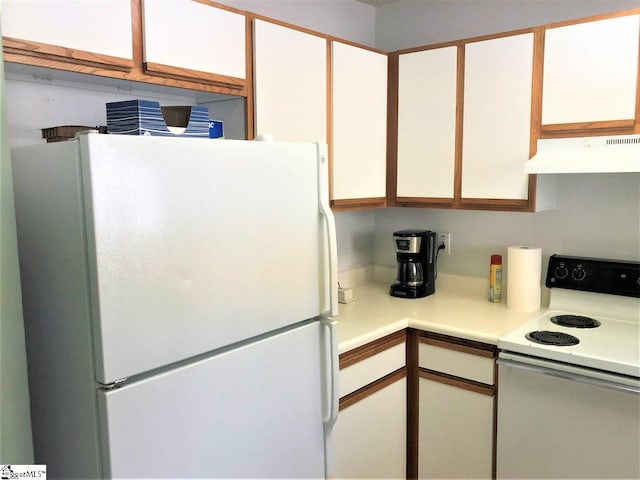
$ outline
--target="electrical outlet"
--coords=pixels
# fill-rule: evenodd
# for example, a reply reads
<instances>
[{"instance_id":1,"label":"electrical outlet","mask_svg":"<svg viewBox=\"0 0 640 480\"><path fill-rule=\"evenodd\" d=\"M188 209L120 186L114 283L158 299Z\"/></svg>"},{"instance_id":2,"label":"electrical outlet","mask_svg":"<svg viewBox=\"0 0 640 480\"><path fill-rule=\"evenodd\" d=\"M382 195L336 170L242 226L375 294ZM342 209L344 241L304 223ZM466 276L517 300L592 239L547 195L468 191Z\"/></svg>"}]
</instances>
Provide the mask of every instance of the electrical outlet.
<instances>
[{"instance_id":1,"label":"electrical outlet","mask_svg":"<svg viewBox=\"0 0 640 480\"><path fill-rule=\"evenodd\" d=\"M438 248L444 246L444 249L447 255L451 255L451 233L438 233Z\"/></svg>"}]
</instances>

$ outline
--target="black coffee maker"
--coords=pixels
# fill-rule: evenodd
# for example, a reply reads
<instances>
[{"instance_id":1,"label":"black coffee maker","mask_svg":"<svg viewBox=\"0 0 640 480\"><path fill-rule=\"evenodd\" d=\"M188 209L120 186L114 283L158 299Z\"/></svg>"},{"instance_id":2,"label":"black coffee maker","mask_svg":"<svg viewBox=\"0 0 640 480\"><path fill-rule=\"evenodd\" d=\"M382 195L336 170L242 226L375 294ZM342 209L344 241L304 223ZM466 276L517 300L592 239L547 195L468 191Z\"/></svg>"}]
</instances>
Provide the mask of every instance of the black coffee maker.
<instances>
[{"instance_id":1,"label":"black coffee maker","mask_svg":"<svg viewBox=\"0 0 640 480\"><path fill-rule=\"evenodd\" d=\"M395 297L420 298L433 294L435 290L436 260L436 251L437 233L427 230L409 229L394 232L393 237L395 245L397 260L397 270L395 283L390 288L390 295Z\"/></svg>"}]
</instances>

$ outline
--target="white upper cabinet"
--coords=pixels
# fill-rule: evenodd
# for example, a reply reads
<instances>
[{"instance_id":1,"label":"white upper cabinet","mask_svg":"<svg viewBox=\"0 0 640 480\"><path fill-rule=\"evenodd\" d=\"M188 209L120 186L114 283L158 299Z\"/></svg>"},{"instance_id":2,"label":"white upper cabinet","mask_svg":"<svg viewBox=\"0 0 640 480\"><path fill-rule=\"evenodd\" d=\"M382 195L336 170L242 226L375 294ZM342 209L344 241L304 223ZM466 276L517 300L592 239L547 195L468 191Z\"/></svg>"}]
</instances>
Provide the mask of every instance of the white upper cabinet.
<instances>
[{"instance_id":1,"label":"white upper cabinet","mask_svg":"<svg viewBox=\"0 0 640 480\"><path fill-rule=\"evenodd\" d=\"M524 164L529 159L533 62L533 32L466 44L465 65L462 164L462 199L509 199L526 200L528 196L528 175L524 173Z\"/></svg>"},{"instance_id":2,"label":"white upper cabinet","mask_svg":"<svg viewBox=\"0 0 640 480\"><path fill-rule=\"evenodd\" d=\"M255 135L271 133L275 141L327 142L327 42L325 38L276 24L260 20L254 20L254 63Z\"/></svg>"},{"instance_id":3,"label":"white upper cabinet","mask_svg":"<svg viewBox=\"0 0 640 480\"><path fill-rule=\"evenodd\" d=\"M68 51L51 52L41 48L24 45L27 49L36 49L45 53L55 53L60 56L77 57L75 50L132 60L132 35L131 0L78 1L74 0L2 0L2 34L6 37L53 46L60 47ZM103 59L93 58L98 63L102 63Z\"/></svg>"},{"instance_id":4,"label":"white upper cabinet","mask_svg":"<svg viewBox=\"0 0 640 480\"><path fill-rule=\"evenodd\" d=\"M397 178L397 197L407 197L453 198L454 194L457 69L457 47L452 46L399 55Z\"/></svg>"},{"instance_id":5,"label":"white upper cabinet","mask_svg":"<svg viewBox=\"0 0 640 480\"><path fill-rule=\"evenodd\" d=\"M638 59L640 15L625 16L547 29L545 34L543 84L542 91L542 125L621 120L633 120L635 116L638 72Z\"/></svg>"},{"instance_id":6,"label":"white upper cabinet","mask_svg":"<svg viewBox=\"0 0 640 480\"><path fill-rule=\"evenodd\" d=\"M246 75L246 55L245 16L241 14L191 0L145 0L143 4L143 15L144 61L148 64L156 64L244 79ZM147 69L153 71L154 66Z\"/></svg>"},{"instance_id":7,"label":"white upper cabinet","mask_svg":"<svg viewBox=\"0 0 640 480\"><path fill-rule=\"evenodd\" d=\"M333 200L382 197L386 197L386 152L387 118L387 55L335 41L332 44L332 134L333 156L332 168L333 188Z\"/></svg>"}]
</instances>

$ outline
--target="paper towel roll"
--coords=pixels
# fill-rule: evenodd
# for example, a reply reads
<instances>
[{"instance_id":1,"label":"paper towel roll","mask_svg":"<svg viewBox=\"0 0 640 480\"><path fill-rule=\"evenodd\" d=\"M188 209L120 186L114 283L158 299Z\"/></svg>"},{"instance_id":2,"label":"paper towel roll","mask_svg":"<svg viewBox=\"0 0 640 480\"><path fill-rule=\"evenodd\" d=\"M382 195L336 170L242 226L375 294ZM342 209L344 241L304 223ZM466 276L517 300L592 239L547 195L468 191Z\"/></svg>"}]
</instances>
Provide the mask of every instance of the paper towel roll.
<instances>
[{"instance_id":1,"label":"paper towel roll","mask_svg":"<svg viewBox=\"0 0 640 480\"><path fill-rule=\"evenodd\" d=\"M541 248L537 247L519 246L508 246L507 263L507 307L514 310L527 312L536 310L540 308L541 288L541 275L542 255Z\"/></svg>"}]
</instances>

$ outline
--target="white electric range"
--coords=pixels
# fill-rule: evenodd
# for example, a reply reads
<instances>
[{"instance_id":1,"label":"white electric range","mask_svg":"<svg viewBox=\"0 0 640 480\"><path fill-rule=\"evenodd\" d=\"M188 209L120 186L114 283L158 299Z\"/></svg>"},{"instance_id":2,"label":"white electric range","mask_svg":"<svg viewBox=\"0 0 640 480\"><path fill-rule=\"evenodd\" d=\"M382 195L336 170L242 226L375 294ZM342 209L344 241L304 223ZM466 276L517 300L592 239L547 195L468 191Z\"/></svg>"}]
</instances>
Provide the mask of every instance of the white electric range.
<instances>
[{"instance_id":1,"label":"white electric range","mask_svg":"<svg viewBox=\"0 0 640 480\"><path fill-rule=\"evenodd\" d=\"M550 259L545 285L551 288L550 308L538 318L499 338L498 385L497 478L640 478L640 263L554 255Z\"/></svg>"}]
</instances>

